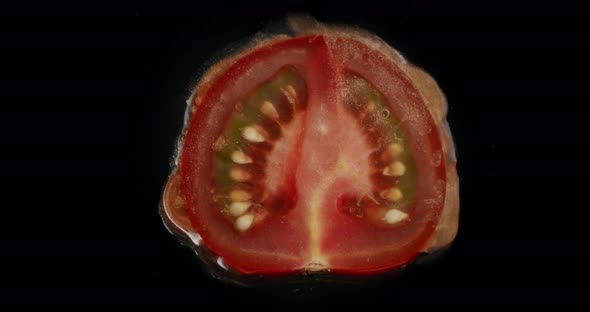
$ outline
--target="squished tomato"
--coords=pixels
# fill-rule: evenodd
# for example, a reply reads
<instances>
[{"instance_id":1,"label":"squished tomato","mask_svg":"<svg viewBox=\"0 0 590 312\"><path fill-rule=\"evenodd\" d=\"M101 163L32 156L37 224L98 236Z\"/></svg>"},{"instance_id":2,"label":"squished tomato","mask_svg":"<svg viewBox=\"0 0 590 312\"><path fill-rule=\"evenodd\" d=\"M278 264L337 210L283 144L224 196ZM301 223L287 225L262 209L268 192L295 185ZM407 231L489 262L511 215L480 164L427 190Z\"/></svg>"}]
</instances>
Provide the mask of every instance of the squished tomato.
<instances>
[{"instance_id":1,"label":"squished tomato","mask_svg":"<svg viewBox=\"0 0 590 312\"><path fill-rule=\"evenodd\" d=\"M291 36L278 36L255 42L240 53L218 63L204 76L192 95L184 131L180 139L177 162L164 191L161 212L166 223L174 233L187 239L207 263L236 274L280 275L319 271L342 275L370 274L392 270L410 262L421 253L427 253L449 245L456 235L458 223L458 185L452 139L445 120L446 104L443 94L430 76L408 63L401 55L375 36L362 32L330 27L308 20L292 19L290 23L295 34Z\"/></svg>"}]
</instances>

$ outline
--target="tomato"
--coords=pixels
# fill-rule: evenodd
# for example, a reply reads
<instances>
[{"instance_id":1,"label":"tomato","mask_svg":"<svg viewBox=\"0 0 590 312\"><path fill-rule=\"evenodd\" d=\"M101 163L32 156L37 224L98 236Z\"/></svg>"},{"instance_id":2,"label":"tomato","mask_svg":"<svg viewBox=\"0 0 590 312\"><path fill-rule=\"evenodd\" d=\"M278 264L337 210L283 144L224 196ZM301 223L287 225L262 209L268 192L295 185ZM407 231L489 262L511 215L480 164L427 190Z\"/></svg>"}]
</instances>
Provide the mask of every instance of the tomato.
<instances>
[{"instance_id":1,"label":"tomato","mask_svg":"<svg viewBox=\"0 0 590 312\"><path fill-rule=\"evenodd\" d=\"M164 219L174 233L189 239L189 243L206 255L206 261L240 274L278 275L317 271L346 275L368 274L392 270L410 262L418 255L449 245L456 235L458 223L458 186L452 138L445 120L447 101L432 78L406 61L401 55L379 39L369 34L297 21L295 25L296 35L275 37L264 40L213 66L201 80L192 96L185 128L179 142L178 158L164 192L162 210Z\"/></svg>"}]
</instances>

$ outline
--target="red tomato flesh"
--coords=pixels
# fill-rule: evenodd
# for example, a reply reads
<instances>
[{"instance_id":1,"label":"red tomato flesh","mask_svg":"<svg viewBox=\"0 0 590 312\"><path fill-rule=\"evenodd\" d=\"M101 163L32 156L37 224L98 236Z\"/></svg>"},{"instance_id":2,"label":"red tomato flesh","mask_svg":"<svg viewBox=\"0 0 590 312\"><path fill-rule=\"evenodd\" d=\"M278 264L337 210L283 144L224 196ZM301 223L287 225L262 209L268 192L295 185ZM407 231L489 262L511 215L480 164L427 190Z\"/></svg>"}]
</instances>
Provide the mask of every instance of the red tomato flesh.
<instances>
[{"instance_id":1,"label":"red tomato flesh","mask_svg":"<svg viewBox=\"0 0 590 312\"><path fill-rule=\"evenodd\" d=\"M219 65L214 74L197 89L179 158L178 187L174 192L185 219L182 227L201 236L204 245L234 271L270 275L322 270L345 274L364 274L390 270L409 262L431 242L445 204L448 164L438 122L425 102L425 98L406 71L383 50L352 37L332 32L290 38L280 38L265 42Z\"/></svg>"}]
</instances>

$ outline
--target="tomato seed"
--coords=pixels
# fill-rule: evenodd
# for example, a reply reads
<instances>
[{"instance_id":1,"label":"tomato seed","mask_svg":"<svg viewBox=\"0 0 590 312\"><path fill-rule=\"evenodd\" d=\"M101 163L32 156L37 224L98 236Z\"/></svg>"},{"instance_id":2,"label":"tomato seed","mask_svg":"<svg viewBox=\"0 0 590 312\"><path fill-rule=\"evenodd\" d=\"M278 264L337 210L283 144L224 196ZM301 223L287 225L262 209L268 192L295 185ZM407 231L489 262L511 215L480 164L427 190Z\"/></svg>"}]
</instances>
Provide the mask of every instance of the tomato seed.
<instances>
[{"instance_id":1,"label":"tomato seed","mask_svg":"<svg viewBox=\"0 0 590 312\"><path fill-rule=\"evenodd\" d=\"M239 164L246 164L251 163L253 162L252 158L247 155L242 151L240 150L235 150L237 151L232 152L231 157L232 161Z\"/></svg>"},{"instance_id":2,"label":"tomato seed","mask_svg":"<svg viewBox=\"0 0 590 312\"><path fill-rule=\"evenodd\" d=\"M243 129L242 133L242 137L251 142L255 142L256 143L265 141L265 139L261 132L257 129L254 127L250 126Z\"/></svg>"},{"instance_id":3,"label":"tomato seed","mask_svg":"<svg viewBox=\"0 0 590 312\"><path fill-rule=\"evenodd\" d=\"M279 117L279 115L276 109L272 103L273 102L268 101L264 101L260 109L261 112L266 116L274 119L278 119Z\"/></svg>"},{"instance_id":4,"label":"tomato seed","mask_svg":"<svg viewBox=\"0 0 590 312\"><path fill-rule=\"evenodd\" d=\"M242 232L247 230L248 229L249 229L253 222L254 218L255 217L251 214L246 214L237 218L235 225L236 229Z\"/></svg>"},{"instance_id":5,"label":"tomato seed","mask_svg":"<svg viewBox=\"0 0 590 312\"><path fill-rule=\"evenodd\" d=\"M297 94L293 86L292 85L288 85L283 88L281 88L282 93L286 96L288 101L293 105L296 105L297 101Z\"/></svg>"},{"instance_id":6,"label":"tomato seed","mask_svg":"<svg viewBox=\"0 0 590 312\"><path fill-rule=\"evenodd\" d=\"M402 161L395 161L390 165L383 170L383 175L390 176L398 177L404 175L406 170L406 168Z\"/></svg>"},{"instance_id":7,"label":"tomato seed","mask_svg":"<svg viewBox=\"0 0 590 312\"><path fill-rule=\"evenodd\" d=\"M251 199L251 194L243 190L234 190L230 192L230 199L233 201L246 201Z\"/></svg>"},{"instance_id":8,"label":"tomato seed","mask_svg":"<svg viewBox=\"0 0 590 312\"><path fill-rule=\"evenodd\" d=\"M239 216L245 213L252 204L250 201L246 201L242 202L232 202L230 205L229 209L229 213L233 216Z\"/></svg>"},{"instance_id":9,"label":"tomato seed","mask_svg":"<svg viewBox=\"0 0 590 312\"><path fill-rule=\"evenodd\" d=\"M384 165L391 162L393 160L401 155L403 151L403 147L400 144L396 143L390 143L381 153L379 159L379 161L375 160L376 162Z\"/></svg>"},{"instance_id":10,"label":"tomato seed","mask_svg":"<svg viewBox=\"0 0 590 312\"><path fill-rule=\"evenodd\" d=\"M388 224L394 224L399 222L408 217L407 213L404 212L397 209L391 209L386 212L384 219Z\"/></svg>"},{"instance_id":11,"label":"tomato seed","mask_svg":"<svg viewBox=\"0 0 590 312\"><path fill-rule=\"evenodd\" d=\"M389 189L381 192L380 195L382 198L391 201L398 201L402 199L403 198L403 194L400 189L396 187L393 187Z\"/></svg>"},{"instance_id":12,"label":"tomato seed","mask_svg":"<svg viewBox=\"0 0 590 312\"><path fill-rule=\"evenodd\" d=\"M247 172L239 168L232 168L229 174L231 179L235 181L246 181L250 179L251 177L251 175Z\"/></svg>"}]
</instances>

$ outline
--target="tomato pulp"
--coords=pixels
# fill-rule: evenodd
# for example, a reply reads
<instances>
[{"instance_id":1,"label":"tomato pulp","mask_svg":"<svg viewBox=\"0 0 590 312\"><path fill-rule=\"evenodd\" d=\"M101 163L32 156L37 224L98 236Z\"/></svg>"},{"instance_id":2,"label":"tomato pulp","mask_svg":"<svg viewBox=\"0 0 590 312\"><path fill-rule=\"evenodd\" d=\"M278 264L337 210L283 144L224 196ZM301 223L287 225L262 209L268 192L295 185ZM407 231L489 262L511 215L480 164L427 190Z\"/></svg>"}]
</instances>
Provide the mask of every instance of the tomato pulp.
<instances>
[{"instance_id":1,"label":"tomato pulp","mask_svg":"<svg viewBox=\"0 0 590 312\"><path fill-rule=\"evenodd\" d=\"M448 245L456 235L458 220L458 187L453 144L445 119L446 107L444 96L430 76L410 64L394 50L376 37L360 32L294 21L295 37L280 36L261 41L214 66L203 78L193 93L184 132L180 139L178 160L163 195L163 217L176 234L192 237L192 243L208 250L226 269L244 274L276 275L310 271L327 271L337 274L369 274L391 270L406 264L422 252L429 252Z\"/></svg>"}]
</instances>

